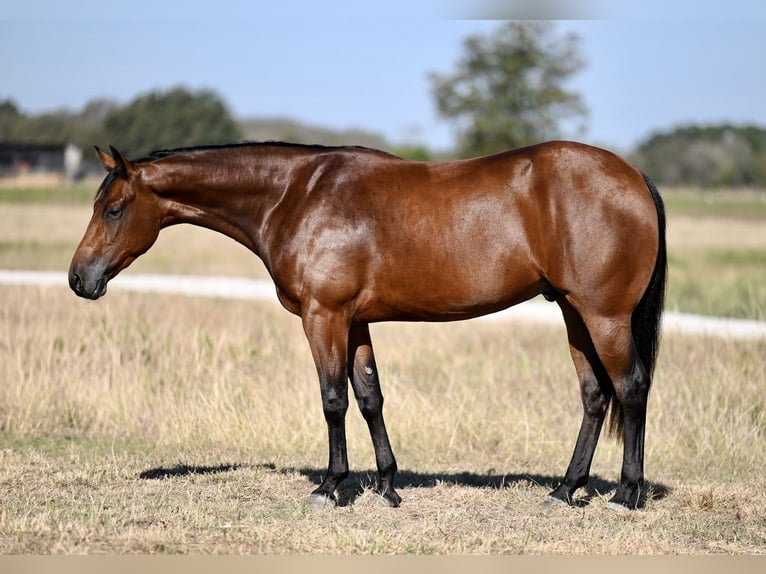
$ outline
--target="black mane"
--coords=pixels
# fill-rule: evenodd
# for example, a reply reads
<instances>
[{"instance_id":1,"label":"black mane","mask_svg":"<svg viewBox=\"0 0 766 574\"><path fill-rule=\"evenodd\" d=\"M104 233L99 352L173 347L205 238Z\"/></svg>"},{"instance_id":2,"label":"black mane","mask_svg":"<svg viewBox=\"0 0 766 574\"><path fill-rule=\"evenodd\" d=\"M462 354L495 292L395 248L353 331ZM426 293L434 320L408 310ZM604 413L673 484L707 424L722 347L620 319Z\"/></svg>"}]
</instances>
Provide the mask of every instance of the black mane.
<instances>
[{"instance_id":1,"label":"black mane","mask_svg":"<svg viewBox=\"0 0 766 574\"><path fill-rule=\"evenodd\" d=\"M330 151L335 150L350 149L374 151L379 151L372 148L361 146L331 146L316 144L310 144L296 143L273 140L269 140L259 142L249 141L234 143L205 145L167 149L163 149L151 151L149 155L143 158L133 161L136 163L149 162L155 160L182 154L208 150L229 149L245 148L266 146L277 147L296 148L311 149L319 151Z\"/></svg>"}]
</instances>

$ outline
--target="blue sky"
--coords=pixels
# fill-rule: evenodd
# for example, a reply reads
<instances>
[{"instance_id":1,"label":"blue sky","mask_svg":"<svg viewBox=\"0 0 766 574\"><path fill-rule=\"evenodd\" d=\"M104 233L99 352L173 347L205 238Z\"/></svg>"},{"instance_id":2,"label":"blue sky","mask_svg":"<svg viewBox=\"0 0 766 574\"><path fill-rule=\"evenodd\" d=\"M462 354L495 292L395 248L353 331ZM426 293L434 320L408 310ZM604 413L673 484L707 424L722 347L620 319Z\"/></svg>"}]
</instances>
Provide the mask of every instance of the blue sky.
<instances>
[{"instance_id":1,"label":"blue sky","mask_svg":"<svg viewBox=\"0 0 766 574\"><path fill-rule=\"evenodd\" d=\"M470 4L457 0L389 0L384 4L327 0L322 2L299 0L266 3L229 1L198 3L187 1L112 3L81 1L73 7L58 1L28 0L21 5L0 9L0 99L11 98L26 112L33 113L61 108L78 109L95 97L108 97L124 103L148 90L179 85L217 90L237 117L287 117L336 128L360 127L382 133L392 142L421 142L436 148L449 148L454 133L449 123L437 117L429 87L429 72L449 72L460 54L462 39L469 34L491 32L500 22L462 19L469 17L538 17L601 18L559 21L558 30L579 33L587 66L569 85L583 95L590 112L587 131L578 138L625 151L652 132L685 123L729 122L766 124L766 9L756 1L732 0L723 15L712 1L646 0L640 10L599 0L581 1L575 13L559 2L508 2L476 0Z\"/></svg>"}]
</instances>

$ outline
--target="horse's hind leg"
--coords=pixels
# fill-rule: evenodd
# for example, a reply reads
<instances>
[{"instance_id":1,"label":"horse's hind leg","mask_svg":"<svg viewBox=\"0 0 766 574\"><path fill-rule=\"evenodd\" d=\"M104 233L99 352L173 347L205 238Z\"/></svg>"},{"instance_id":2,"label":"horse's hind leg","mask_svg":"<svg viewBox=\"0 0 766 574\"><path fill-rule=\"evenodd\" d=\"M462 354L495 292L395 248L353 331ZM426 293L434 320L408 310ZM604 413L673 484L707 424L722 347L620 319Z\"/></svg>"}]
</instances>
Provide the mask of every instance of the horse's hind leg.
<instances>
[{"instance_id":1,"label":"horse's hind leg","mask_svg":"<svg viewBox=\"0 0 766 574\"><path fill-rule=\"evenodd\" d=\"M597 355L590 336L580 315L566 300L560 298L559 302L566 324L571 355L579 378L583 410L583 418L573 455L562 483L546 498L546 504L554 504L558 503L573 504L573 495L577 489L586 485L589 479L590 468L612 392L611 384Z\"/></svg>"},{"instance_id":2,"label":"horse's hind leg","mask_svg":"<svg viewBox=\"0 0 766 574\"><path fill-rule=\"evenodd\" d=\"M621 318L585 317L596 351L612 384L615 393L613 409L613 423L617 423L611 430L623 431L624 452L620 483L615 494L607 506L613 509L630 509L637 508L640 502L640 490L643 483L644 447L647 402L650 384L650 376L639 358L631 328L631 317L629 315Z\"/></svg>"},{"instance_id":3,"label":"horse's hind leg","mask_svg":"<svg viewBox=\"0 0 766 574\"><path fill-rule=\"evenodd\" d=\"M394 489L394 479L397 469L396 461L390 445L382 413L383 397L380 386L378 372L374 356L368 324L353 325L349 334L348 370L353 390L360 410L368 426L374 447L379 477L377 492L389 506L395 507L399 506L401 499Z\"/></svg>"}]
</instances>

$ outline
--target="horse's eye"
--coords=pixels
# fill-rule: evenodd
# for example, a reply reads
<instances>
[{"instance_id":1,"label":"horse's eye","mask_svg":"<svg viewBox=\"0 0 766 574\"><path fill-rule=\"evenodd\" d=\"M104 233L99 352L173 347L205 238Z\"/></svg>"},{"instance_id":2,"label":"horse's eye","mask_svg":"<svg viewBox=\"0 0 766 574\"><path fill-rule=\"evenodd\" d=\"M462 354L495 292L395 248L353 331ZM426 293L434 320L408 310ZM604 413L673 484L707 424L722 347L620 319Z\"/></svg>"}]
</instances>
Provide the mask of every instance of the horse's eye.
<instances>
[{"instance_id":1,"label":"horse's eye","mask_svg":"<svg viewBox=\"0 0 766 574\"><path fill-rule=\"evenodd\" d=\"M122 209L118 208L111 208L107 210L106 210L105 214L106 218L113 220L115 220L119 218L122 214Z\"/></svg>"}]
</instances>

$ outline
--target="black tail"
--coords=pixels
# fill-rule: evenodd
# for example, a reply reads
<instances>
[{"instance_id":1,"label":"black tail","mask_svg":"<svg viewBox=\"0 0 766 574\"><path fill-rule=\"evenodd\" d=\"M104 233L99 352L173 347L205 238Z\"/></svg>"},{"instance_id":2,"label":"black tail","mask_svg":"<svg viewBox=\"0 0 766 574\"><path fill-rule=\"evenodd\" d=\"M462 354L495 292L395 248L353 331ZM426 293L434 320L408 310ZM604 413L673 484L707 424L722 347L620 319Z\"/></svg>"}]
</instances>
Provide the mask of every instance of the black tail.
<instances>
[{"instance_id":1,"label":"black tail","mask_svg":"<svg viewBox=\"0 0 766 574\"><path fill-rule=\"evenodd\" d=\"M645 174L645 181L656 207L658 220L659 240L658 252L653 273L648 286L632 315L632 335L637 348L639 358L649 377L650 385L654 370L659 347L661 319L664 306L667 276L666 227L666 220L663 200L654 184ZM621 438L623 427L623 413L618 401L613 395L609 424L609 434Z\"/></svg>"}]
</instances>

